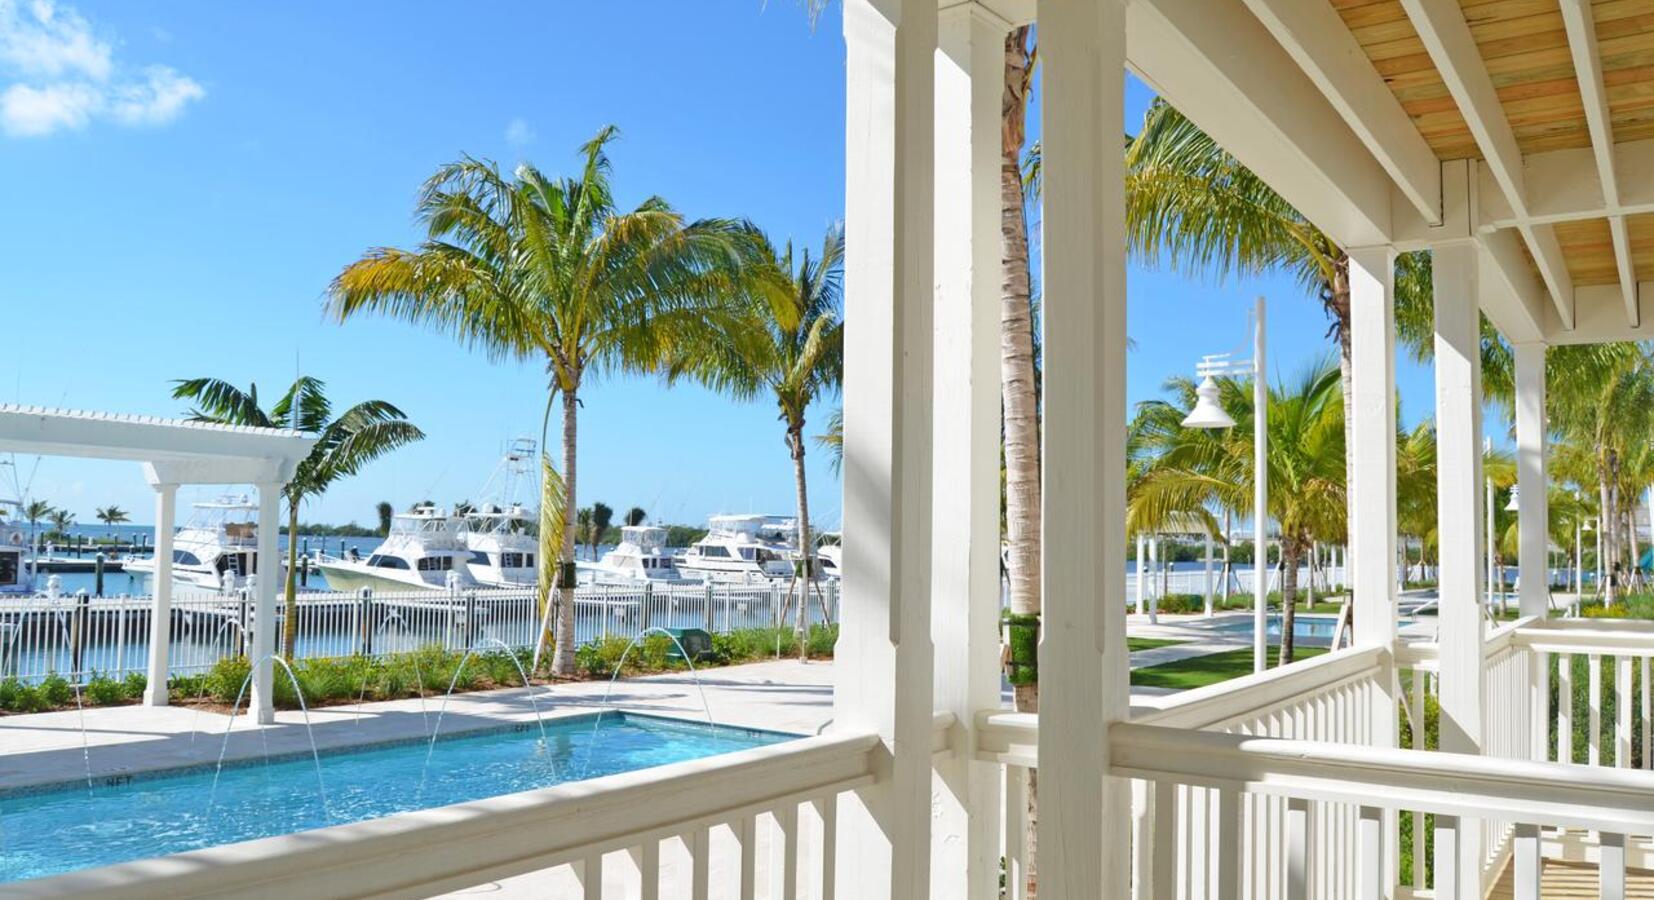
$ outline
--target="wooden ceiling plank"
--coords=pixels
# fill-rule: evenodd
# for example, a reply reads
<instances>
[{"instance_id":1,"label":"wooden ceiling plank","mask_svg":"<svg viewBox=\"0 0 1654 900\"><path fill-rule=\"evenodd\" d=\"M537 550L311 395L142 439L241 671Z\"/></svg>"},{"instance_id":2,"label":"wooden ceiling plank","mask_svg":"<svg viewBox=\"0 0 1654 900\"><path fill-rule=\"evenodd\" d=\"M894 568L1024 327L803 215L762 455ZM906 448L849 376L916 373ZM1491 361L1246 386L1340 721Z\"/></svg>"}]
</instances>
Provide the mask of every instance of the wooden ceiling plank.
<instances>
[{"instance_id":1,"label":"wooden ceiling plank","mask_svg":"<svg viewBox=\"0 0 1654 900\"><path fill-rule=\"evenodd\" d=\"M1604 83L1602 66L1592 8L1588 0L1559 0L1572 52L1586 120L1605 206L1613 208L1621 204L1615 161L1610 113ZM1633 327L1640 326L1640 310L1626 224L1623 217L1615 216L1609 220L1616 269L1629 324Z\"/></svg>"},{"instance_id":2,"label":"wooden ceiling plank","mask_svg":"<svg viewBox=\"0 0 1654 900\"><path fill-rule=\"evenodd\" d=\"M1494 179L1517 215L1525 220L1529 213L1521 151L1475 40L1456 0L1402 0L1403 6L1460 109ZM1574 320L1573 286L1560 244L1549 225L1524 225L1518 228L1565 328L1571 328Z\"/></svg>"},{"instance_id":3,"label":"wooden ceiling plank","mask_svg":"<svg viewBox=\"0 0 1654 900\"><path fill-rule=\"evenodd\" d=\"M1360 138L1410 202L1429 223L1438 224L1442 221L1441 163L1338 15L1324 0L1245 0L1246 4Z\"/></svg>"}]
</instances>

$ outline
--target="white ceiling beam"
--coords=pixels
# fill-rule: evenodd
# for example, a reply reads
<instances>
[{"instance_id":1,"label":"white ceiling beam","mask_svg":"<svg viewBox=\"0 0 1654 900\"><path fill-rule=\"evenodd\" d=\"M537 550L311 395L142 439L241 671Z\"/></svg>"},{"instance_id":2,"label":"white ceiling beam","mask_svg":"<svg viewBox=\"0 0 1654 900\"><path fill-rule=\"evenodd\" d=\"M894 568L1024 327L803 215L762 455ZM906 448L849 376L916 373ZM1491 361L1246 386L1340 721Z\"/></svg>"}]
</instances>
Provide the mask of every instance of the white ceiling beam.
<instances>
[{"instance_id":1,"label":"white ceiling beam","mask_svg":"<svg viewBox=\"0 0 1654 900\"><path fill-rule=\"evenodd\" d=\"M1522 253L1520 240L1514 231L1506 230L1479 236L1479 304L1494 326L1509 340L1516 342L1545 340L1548 322L1556 315L1543 286L1533 274Z\"/></svg>"},{"instance_id":2,"label":"white ceiling beam","mask_svg":"<svg viewBox=\"0 0 1654 900\"><path fill-rule=\"evenodd\" d=\"M1393 179L1405 197L1431 226L1442 222L1442 191L1440 162L1337 12L1324 0L1245 0L1247 6L1317 87Z\"/></svg>"},{"instance_id":3,"label":"white ceiling beam","mask_svg":"<svg viewBox=\"0 0 1654 900\"><path fill-rule=\"evenodd\" d=\"M1359 136L1241 0L1133 0L1127 11L1127 57L1131 69L1340 245L1350 248L1391 244L1393 180ZM1404 206L1396 214L1413 212Z\"/></svg>"},{"instance_id":4,"label":"white ceiling beam","mask_svg":"<svg viewBox=\"0 0 1654 900\"><path fill-rule=\"evenodd\" d=\"M1593 14L1588 0L1559 0L1579 85L1603 200L1605 206L1618 206L1619 195L1613 148L1612 131ZM1630 251L1628 229L1623 217L1616 216L1609 219L1610 230L1622 295L1629 323L1634 327L1640 324L1637 289Z\"/></svg>"},{"instance_id":5,"label":"white ceiling beam","mask_svg":"<svg viewBox=\"0 0 1654 900\"><path fill-rule=\"evenodd\" d=\"M1654 139L1617 143L1611 149L1616 180L1616 202L1608 203L1594 147L1551 151L1527 155L1524 166L1529 200L1526 215L1519 215L1503 195L1486 164L1478 164L1480 197L1478 228L1484 231L1504 228L1654 213Z\"/></svg>"},{"instance_id":6,"label":"white ceiling beam","mask_svg":"<svg viewBox=\"0 0 1654 900\"><path fill-rule=\"evenodd\" d=\"M1524 218L1528 215L1528 199L1525 185L1522 154L1457 0L1402 0L1402 5L1467 124L1486 161L1486 166L1516 214ZM1560 246L1550 225L1521 225L1517 227L1536 264L1564 327L1573 326L1573 287Z\"/></svg>"},{"instance_id":7,"label":"white ceiling beam","mask_svg":"<svg viewBox=\"0 0 1654 900\"><path fill-rule=\"evenodd\" d=\"M1621 290L1618 285L1604 285L1582 286L1576 289L1576 317L1573 329L1562 329L1552 312L1546 339L1550 344L1578 344L1654 340L1654 289L1654 281L1643 281L1638 286L1638 324L1629 324L1625 314Z\"/></svg>"}]
</instances>

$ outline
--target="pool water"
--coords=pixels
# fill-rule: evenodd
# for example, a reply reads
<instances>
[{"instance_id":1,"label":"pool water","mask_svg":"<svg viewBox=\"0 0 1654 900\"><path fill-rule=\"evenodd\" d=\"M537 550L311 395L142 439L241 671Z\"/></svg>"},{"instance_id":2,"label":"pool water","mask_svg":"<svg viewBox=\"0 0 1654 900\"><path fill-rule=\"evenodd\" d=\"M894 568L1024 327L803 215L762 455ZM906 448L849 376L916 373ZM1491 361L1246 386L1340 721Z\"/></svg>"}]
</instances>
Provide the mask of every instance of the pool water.
<instances>
[{"instance_id":1,"label":"pool water","mask_svg":"<svg viewBox=\"0 0 1654 900\"><path fill-rule=\"evenodd\" d=\"M294 832L484 798L751 748L791 739L793 735L694 724L645 716L605 713L593 743L595 714L545 722L545 739L535 724L437 740L426 771L427 741L328 752L321 756L322 797L314 759L308 754L225 766L214 791L214 767L198 767L169 774L137 776L40 791L0 794L0 883Z\"/></svg>"},{"instance_id":2,"label":"pool water","mask_svg":"<svg viewBox=\"0 0 1654 900\"><path fill-rule=\"evenodd\" d=\"M1296 641L1330 643L1335 631L1336 619L1331 617L1315 617L1297 616L1294 620L1293 634ZM1213 629L1224 633L1251 636L1254 631L1253 619L1250 616L1223 622ZM1272 615L1267 618L1266 633L1270 638L1279 638L1281 631L1281 621L1279 615Z\"/></svg>"}]
</instances>

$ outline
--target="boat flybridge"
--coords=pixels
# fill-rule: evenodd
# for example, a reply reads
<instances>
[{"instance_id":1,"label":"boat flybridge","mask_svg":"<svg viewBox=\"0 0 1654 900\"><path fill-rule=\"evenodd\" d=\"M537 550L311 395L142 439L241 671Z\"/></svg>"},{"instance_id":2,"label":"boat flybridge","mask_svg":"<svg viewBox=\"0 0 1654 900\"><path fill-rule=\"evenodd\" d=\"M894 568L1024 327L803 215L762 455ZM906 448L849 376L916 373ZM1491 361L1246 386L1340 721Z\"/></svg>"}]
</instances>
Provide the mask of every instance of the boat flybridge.
<instances>
[{"instance_id":1,"label":"boat flybridge","mask_svg":"<svg viewBox=\"0 0 1654 900\"><path fill-rule=\"evenodd\" d=\"M477 583L468 570L470 555L462 539L463 518L430 504L421 504L404 513L393 516L389 533L385 540L364 559L353 549L344 557L319 556L316 563L333 590L354 591L366 588L385 592L447 588L451 578L458 587L475 587Z\"/></svg>"},{"instance_id":2,"label":"boat flybridge","mask_svg":"<svg viewBox=\"0 0 1654 900\"><path fill-rule=\"evenodd\" d=\"M482 492L483 501L477 506L465 510L461 516L461 538L468 553L466 567L472 579L487 587L514 588L531 587L537 584L538 523L536 514L524 503L524 493L538 487L534 467L538 462L537 442L528 438L519 438L510 442Z\"/></svg>"},{"instance_id":3,"label":"boat flybridge","mask_svg":"<svg viewBox=\"0 0 1654 900\"><path fill-rule=\"evenodd\" d=\"M792 517L750 514L746 515L718 515L710 517L708 534L689 548L685 554L677 559L677 569L687 575L713 581L757 581L790 577L794 570L796 523Z\"/></svg>"},{"instance_id":4,"label":"boat flybridge","mask_svg":"<svg viewBox=\"0 0 1654 900\"><path fill-rule=\"evenodd\" d=\"M621 541L597 563L578 562L579 574L594 583L605 584L677 583L700 580L687 578L679 571L674 558L666 547L667 531L663 526L631 525L621 527Z\"/></svg>"},{"instance_id":5,"label":"boat flybridge","mask_svg":"<svg viewBox=\"0 0 1654 900\"><path fill-rule=\"evenodd\" d=\"M212 501L193 503L191 516L174 532L171 571L174 584L210 591L234 591L246 586L247 578L258 571L256 528L258 506L247 497L227 495ZM124 571L153 579L157 566L156 558L127 555L122 562Z\"/></svg>"},{"instance_id":6,"label":"boat flybridge","mask_svg":"<svg viewBox=\"0 0 1654 900\"><path fill-rule=\"evenodd\" d=\"M32 578L25 561L28 539L24 530L18 523L7 518L8 507L21 506L13 501L0 501L0 596L29 593L32 589Z\"/></svg>"},{"instance_id":7,"label":"boat flybridge","mask_svg":"<svg viewBox=\"0 0 1654 900\"><path fill-rule=\"evenodd\" d=\"M817 544L818 571L822 576L833 579L842 578L842 560L843 554L842 533L834 531L820 533Z\"/></svg>"}]
</instances>

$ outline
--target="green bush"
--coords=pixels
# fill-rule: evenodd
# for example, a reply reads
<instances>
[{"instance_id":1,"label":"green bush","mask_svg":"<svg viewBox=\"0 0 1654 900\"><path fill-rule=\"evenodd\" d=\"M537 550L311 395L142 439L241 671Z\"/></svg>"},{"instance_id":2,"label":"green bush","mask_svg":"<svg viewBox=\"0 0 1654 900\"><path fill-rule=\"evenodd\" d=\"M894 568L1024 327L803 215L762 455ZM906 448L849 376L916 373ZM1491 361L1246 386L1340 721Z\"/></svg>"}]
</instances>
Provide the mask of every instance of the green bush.
<instances>
[{"instance_id":1,"label":"green bush","mask_svg":"<svg viewBox=\"0 0 1654 900\"><path fill-rule=\"evenodd\" d=\"M134 672L128 674L123 681L123 689L128 697L134 699L142 698L147 688L147 677L144 673Z\"/></svg>"},{"instance_id":2,"label":"green bush","mask_svg":"<svg viewBox=\"0 0 1654 900\"><path fill-rule=\"evenodd\" d=\"M244 657L228 657L219 660L206 674L202 685L204 694L209 696L218 703L229 704L236 702L251 671L251 663ZM280 690L278 686L275 699L280 700Z\"/></svg>"},{"instance_id":3,"label":"green bush","mask_svg":"<svg viewBox=\"0 0 1654 900\"><path fill-rule=\"evenodd\" d=\"M0 682L0 710L15 710L19 698L24 687L16 677L9 677Z\"/></svg>"},{"instance_id":4,"label":"green bush","mask_svg":"<svg viewBox=\"0 0 1654 900\"><path fill-rule=\"evenodd\" d=\"M84 689L84 696L91 705L103 706L119 704L124 702L129 698L124 683L107 677L99 675L89 680Z\"/></svg>"},{"instance_id":5,"label":"green bush","mask_svg":"<svg viewBox=\"0 0 1654 900\"><path fill-rule=\"evenodd\" d=\"M47 676L39 686L40 695L48 708L68 705L76 696L73 686L65 679L54 673Z\"/></svg>"},{"instance_id":6,"label":"green bush","mask_svg":"<svg viewBox=\"0 0 1654 900\"><path fill-rule=\"evenodd\" d=\"M6 681L6 701L3 707L11 712L22 713L42 712L52 708L38 688L24 684L13 678Z\"/></svg>"}]
</instances>

